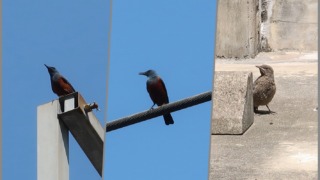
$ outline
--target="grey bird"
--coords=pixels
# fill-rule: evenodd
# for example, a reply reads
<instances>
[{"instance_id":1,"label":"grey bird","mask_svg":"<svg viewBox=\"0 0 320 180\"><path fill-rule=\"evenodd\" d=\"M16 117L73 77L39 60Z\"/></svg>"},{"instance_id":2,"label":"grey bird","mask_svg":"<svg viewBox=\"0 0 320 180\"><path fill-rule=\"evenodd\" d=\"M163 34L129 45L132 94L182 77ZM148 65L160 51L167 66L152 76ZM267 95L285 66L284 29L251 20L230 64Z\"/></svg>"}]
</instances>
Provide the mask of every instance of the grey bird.
<instances>
[{"instance_id":1,"label":"grey bird","mask_svg":"<svg viewBox=\"0 0 320 180\"><path fill-rule=\"evenodd\" d=\"M148 92L154 104L152 105L151 109L153 108L156 103L159 106L169 103L169 99L168 97L166 88L164 83L162 79L157 74L154 70L147 70L149 71L139 73L139 75L144 75L148 77L148 79L146 83L147 89ZM174 124L174 122L172 117L170 113L163 115L164 119L166 125L173 124Z\"/></svg>"},{"instance_id":2,"label":"grey bird","mask_svg":"<svg viewBox=\"0 0 320 180\"><path fill-rule=\"evenodd\" d=\"M255 66L260 69L261 76L256 79L254 83L253 92L253 96L254 112L258 113L258 107L265 105L268 109L270 114L272 112L268 106L269 102L270 103L274 96L276 92L276 87L274 77L274 72L272 67L268 65L263 65L259 66Z\"/></svg>"}]
</instances>

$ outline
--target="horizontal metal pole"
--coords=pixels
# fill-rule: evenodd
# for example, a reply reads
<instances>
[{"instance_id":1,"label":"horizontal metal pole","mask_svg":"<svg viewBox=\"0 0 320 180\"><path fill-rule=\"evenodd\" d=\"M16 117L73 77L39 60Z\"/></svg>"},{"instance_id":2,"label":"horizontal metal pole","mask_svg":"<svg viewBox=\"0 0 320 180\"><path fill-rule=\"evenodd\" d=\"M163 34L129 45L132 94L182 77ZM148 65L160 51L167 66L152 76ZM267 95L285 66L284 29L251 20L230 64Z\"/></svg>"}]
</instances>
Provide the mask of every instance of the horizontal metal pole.
<instances>
[{"instance_id":1,"label":"horizontal metal pole","mask_svg":"<svg viewBox=\"0 0 320 180\"><path fill-rule=\"evenodd\" d=\"M199 104L206 102L211 100L212 96L212 92L210 91L197 95L178 101L163 105L159 107L142 112L129 116L112 121L106 124L106 132L108 132L127 126L147 120L156 117L186 108Z\"/></svg>"}]
</instances>

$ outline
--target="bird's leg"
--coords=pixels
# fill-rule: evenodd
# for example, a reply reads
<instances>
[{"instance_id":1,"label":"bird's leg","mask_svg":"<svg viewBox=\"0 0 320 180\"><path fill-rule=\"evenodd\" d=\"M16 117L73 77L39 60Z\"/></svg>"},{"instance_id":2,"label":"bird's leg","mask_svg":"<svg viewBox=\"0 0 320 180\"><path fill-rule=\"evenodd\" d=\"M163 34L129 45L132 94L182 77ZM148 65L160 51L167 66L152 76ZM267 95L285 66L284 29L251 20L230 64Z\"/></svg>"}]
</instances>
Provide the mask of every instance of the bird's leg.
<instances>
[{"instance_id":1,"label":"bird's leg","mask_svg":"<svg viewBox=\"0 0 320 180\"><path fill-rule=\"evenodd\" d=\"M269 105L266 105L267 109L268 107L269 113L277 113L272 111L271 111L269 107L267 106Z\"/></svg>"},{"instance_id":2,"label":"bird's leg","mask_svg":"<svg viewBox=\"0 0 320 180\"><path fill-rule=\"evenodd\" d=\"M269 112L271 112L270 107L269 109L268 105L265 106L268 108Z\"/></svg>"},{"instance_id":3,"label":"bird's leg","mask_svg":"<svg viewBox=\"0 0 320 180\"><path fill-rule=\"evenodd\" d=\"M151 107L150 109L153 109L154 105L155 107L155 102Z\"/></svg>"}]
</instances>

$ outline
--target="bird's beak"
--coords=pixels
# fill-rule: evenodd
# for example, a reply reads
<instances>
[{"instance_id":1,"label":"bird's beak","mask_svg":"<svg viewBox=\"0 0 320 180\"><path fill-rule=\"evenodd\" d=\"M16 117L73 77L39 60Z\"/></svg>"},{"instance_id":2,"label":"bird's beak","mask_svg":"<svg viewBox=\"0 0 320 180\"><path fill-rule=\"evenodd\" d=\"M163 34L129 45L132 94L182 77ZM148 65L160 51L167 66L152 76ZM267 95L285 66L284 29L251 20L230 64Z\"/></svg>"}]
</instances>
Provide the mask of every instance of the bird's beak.
<instances>
[{"instance_id":1,"label":"bird's beak","mask_svg":"<svg viewBox=\"0 0 320 180\"><path fill-rule=\"evenodd\" d=\"M51 68L45 64L44 64L47 68Z\"/></svg>"},{"instance_id":2,"label":"bird's beak","mask_svg":"<svg viewBox=\"0 0 320 180\"><path fill-rule=\"evenodd\" d=\"M145 72L140 72L139 75L145 75Z\"/></svg>"},{"instance_id":3,"label":"bird's beak","mask_svg":"<svg viewBox=\"0 0 320 180\"><path fill-rule=\"evenodd\" d=\"M257 66L255 67L259 68L261 74L265 74L265 68L264 70L261 66Z\"/></svg>"}]
</instances>

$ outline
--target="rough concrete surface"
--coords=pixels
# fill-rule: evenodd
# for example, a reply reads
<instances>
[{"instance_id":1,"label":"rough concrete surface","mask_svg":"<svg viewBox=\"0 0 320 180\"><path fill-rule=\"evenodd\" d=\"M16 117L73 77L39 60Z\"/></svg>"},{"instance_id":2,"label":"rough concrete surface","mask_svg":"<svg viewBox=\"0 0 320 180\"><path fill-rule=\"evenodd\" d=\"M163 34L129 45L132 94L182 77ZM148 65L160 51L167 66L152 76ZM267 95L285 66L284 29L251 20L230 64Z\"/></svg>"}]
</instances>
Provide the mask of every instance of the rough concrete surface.
<instances>
[{"instance_id":1,"label":"rough concrete surface","mask_svg":"<svg viewBox=\"0 0 320 180\"><path fill-rule=\"evenodd\" d=\"M251 72L244 72L234 71L230 72L222 71L216 71L214 79L213 102L213 106L212 121L211 125L212 127L211 134L243 134L252 124L254 119L253 110L253 81Z\"/></svg>"},{"instance_id":2,"label":"rough concrete surface","mask_svg":"<svg viewBox=\"0 0 320 180\"><path fill-rule=\"evenodd\" d=\"M273 0L269 3L272 9L269 15L270 25L269 29L270 33L266 34L262 31L262 36L266 35L268 39L269 45L273 50L296 50L303 51L308 50L308 51L312 50L316 51L318 48L317 44L318 36L318 20L317 16L318 12L318 0L283 0L279 1Z\"/></svg>"},{"instance_id":3,"label":"rough concrete surface","mask_svg":"<svg viewBox=\"0 0 320 180\"><path fill-rule=\"evenodd\" d=\"M260 16L258 12L259 1L255 0L235 0L237 1L229 0L218 0L217 21L216 44L216 56L219 57L229 58L233 57L242 58L247 58L254 57L258 52L258 46L259 36L258 32L260 28Z\"/></svg>"},{"instance_id":4,"label":"rough concrete surface","mask_svg":"<svg viewBox=\"0 0 320 180\"><path fill-rule=\"evenodd\" d=\"M253 65L262 64L269 64L274 68L277 91L273 100L269 105L270 109L276 112L275 114L267 114L261 115L255 114L255 119L253 125L242 135L211 135L210 180L222 179L239 180L245 179L270 180L286 179L295 180L310 180L317 179L318 149L318 127L317 118L318 112L316 111L317 103L317 89L318 85L317 76L317 52L306 53L286 52L278 53L266 53L260 54L257 58L244 61L226 60L216 59L215 71L219 71L223 70L232 71L238 70L243 71L252 71L254 76L254 81L259 75L259 70ZM267 107L259 107L259 110L267 110Z\"/></svg>"}]
</instances>

